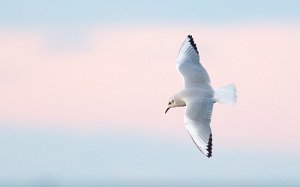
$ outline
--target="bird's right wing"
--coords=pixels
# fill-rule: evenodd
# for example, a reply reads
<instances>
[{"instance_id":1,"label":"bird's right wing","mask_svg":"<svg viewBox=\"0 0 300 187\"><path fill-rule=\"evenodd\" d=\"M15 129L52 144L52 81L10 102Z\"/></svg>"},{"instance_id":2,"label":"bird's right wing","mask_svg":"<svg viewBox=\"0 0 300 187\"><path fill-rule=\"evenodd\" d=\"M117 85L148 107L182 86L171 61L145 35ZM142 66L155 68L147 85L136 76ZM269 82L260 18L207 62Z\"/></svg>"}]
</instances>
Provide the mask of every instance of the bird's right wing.
<instances>
[{"instance_id":1,"label":"bird's right wing","mask_svg":"<svg viewBox=\"0 0 300 187\"><path fill-rule=\"evenodd\" d=\"M190 99L186 100L186 109L185 113L184 120L186 127L192 138L194 142L203 154L204 154L208 157L212 157L212 135L210 125L213 106L213 101L199 98L197 99Z\"/></svg>"},{"instance_id":2,"label":"bird's right wing","mask_svg":"<svg viewBox=\"0 0 300 187\"><path fill-rule=\"evenodd\" d=\"M199 54L196 45L191 35L189 35L184 41L180 49L179 54L176 61L176 65L177 69L183 77L185 85L185 88L193 88L197 87L198 88L204 85L210 85L210 80L208 74L201 64L200 65Z\"/></svg>"}]
</instances>

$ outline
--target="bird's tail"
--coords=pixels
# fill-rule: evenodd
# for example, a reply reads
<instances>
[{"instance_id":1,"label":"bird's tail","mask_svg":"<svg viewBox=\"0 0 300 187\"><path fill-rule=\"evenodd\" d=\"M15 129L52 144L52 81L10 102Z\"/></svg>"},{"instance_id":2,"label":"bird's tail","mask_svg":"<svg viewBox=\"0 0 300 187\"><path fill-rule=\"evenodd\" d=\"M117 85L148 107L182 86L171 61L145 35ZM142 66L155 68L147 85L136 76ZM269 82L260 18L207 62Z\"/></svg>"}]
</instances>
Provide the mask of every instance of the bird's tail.
<instances>
[{"instance_id":1,"label":"bird's tail","mask_svg":"<svg viewBox=\"0 0 300 187\"><path fill-rule=\"evenodd\" d=\"M229 84L229 85L216 89L215 89L214 93L214 97L215 101L221 103L225 104L229 104L234 105L236 103L237 97L236 92L236 88L234 84Z\"/></svg>"}]
</instances>

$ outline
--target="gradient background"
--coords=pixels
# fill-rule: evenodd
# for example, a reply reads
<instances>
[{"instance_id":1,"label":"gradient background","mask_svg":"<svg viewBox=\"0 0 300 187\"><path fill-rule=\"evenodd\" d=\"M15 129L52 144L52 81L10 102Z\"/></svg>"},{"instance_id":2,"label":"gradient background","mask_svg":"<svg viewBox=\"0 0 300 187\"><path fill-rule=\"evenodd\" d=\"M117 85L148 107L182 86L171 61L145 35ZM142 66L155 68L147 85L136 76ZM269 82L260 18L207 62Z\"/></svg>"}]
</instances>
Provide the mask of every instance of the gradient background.
<instances>
[{"instance_id":1,"label":"gradient background","mask_svg":"<svg viewBox=\"0 0 300 187\"><path fill-rule=\"evenodd\" d=\"M138 0L124 1L60 0L25 0L1 1L0 12L0 186L138 186L289 186L300 186L300 54L300 0L226 0L193 0L189 1L169 0L162 1ZM238 91L238 101L235 107L216 104L212 119L213 141L213 158L207 159L194 145L183 124L183 108L172 109L166 116L164 112L169 98L182 88L182 81L175 69L175 60L181 43L188 34L192 34L200 52L202 63L209 73L214 87L219 87L234 82Z\"/></svg>"}]
</instances>

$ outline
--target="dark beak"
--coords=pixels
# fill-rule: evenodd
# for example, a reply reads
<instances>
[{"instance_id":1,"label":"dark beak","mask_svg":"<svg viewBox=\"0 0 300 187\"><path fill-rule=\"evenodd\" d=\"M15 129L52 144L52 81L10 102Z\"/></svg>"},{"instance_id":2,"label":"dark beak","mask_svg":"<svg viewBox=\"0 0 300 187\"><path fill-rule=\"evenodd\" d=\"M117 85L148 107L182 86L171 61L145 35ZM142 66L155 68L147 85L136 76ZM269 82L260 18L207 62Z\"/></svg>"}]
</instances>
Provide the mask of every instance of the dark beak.
<instances>
[{"instance_id":1,"label":"dark beak","mask_svg":"<svg viewBox=\"0 0 300 187\"><path fill-rule=\"evenodd\" d=\"M165 112L165 115L167 113L170 108L171 107L168 107Z\"/></svg>"}]
</instances>

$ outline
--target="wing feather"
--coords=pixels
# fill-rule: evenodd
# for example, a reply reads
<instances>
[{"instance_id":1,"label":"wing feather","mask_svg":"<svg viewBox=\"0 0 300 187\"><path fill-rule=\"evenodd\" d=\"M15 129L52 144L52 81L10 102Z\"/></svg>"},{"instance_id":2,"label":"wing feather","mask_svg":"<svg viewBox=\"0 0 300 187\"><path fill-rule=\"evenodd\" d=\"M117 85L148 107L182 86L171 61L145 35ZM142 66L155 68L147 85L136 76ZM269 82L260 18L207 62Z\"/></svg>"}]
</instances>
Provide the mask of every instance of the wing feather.
<instances>
[{"instance_id":1,"label":"wing feather","mask_svg":"<svg viewBox=\"0 0 300 187\"><path fill-rule=\"evenodd\" d=\"M210 80L208 74L201 64L200 63L198 50L191 35L189 35L184 41L180 49L179 54L176 61L176 65L177 69L183 77L185 85L185 88L191 88L200 87L205 85L209 85L210 87Z\"/></svg>"},{"instance_id":2,"label":"wing feather","mask_svg":"<svg viewBox=\"0 0 300 187\"><path fill-rule=\"evenodd\" d=\"M199 98L201 99L195 99L187 100L186 102L187 106L185 114L185 124L188 131L194 142L203 154L204 154L208 157L212 157L212 135L210 126L212 110L213 108L213 102L208 100L206 100Z\"/></svg>"}]
</instances>

